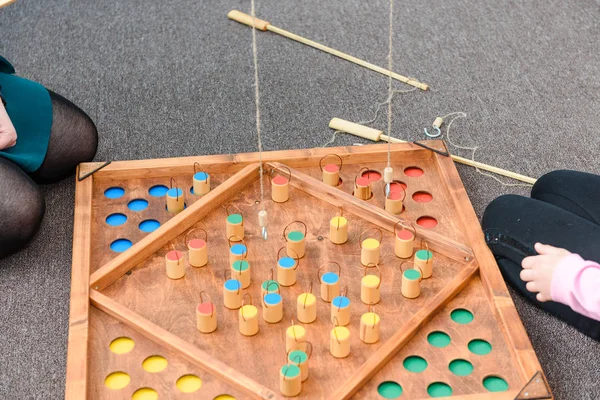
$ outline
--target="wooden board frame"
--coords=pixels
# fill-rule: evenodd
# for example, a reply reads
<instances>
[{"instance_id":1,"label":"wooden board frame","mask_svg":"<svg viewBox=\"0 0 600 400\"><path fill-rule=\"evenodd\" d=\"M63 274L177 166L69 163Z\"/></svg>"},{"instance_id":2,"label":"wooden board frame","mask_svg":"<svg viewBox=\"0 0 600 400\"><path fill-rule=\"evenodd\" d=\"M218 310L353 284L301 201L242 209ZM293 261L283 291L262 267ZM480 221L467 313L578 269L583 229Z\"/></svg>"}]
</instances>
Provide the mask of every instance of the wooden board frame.
<instances>
[{"instance_id":1,"label":"wooden board frame","mask_svg":"<svg viewBox=\"0 0 600 400\"><path fill-rule=\"evenodd\" d=\"M87 398L87 358L88 320L90 300L101 307L107 306L96 289L107 285L114 276L127 271L133 256L126 253L105 265L90 277L90 260L92 205L92 185L104 179L122 179L132 176L150 177L167 176L184 173L196 162L205 165L211 165L212 171L231 173L237 172L239 177L248 177L256 172L256 166L249 166L258 160L258 153L194 157L172 159L114 162L85 180L77 183L74 234L72 293L67 372L66 399ZM477 219L452 161L449 157L444 157L411 144L392 145L393 154L399 156L406 152L414 153L418 151L420 156L433 158L455 204L458 216L465 230L468 245L448 246L459 250L460 258L472 253L479 264L479 273L495 316L501 324L502 335L510 346L511 354L524 385L541 368L493 257L485 244ZM269 152L263 154L263 161L268 162L280 162L293 168L315 166L324 155L332 153L340 155L345 162L365 163L384 160L387 156L386 145ZM358 371L350 380L352 384L333 394L330 398L350 398L360 384L368 380L373 369L364 371ZM348 195L344 207L373 208ZM227 193L228 186L224 184L211 191L204 203L209 203L211 193L214 197ZM391 224L395 218L380 210L375 218L384 224ZM81 164L78 173L82 175L96 168L100 163ZM259 384L252 392L263 398L272 398L269 390L263 391ZM297 187L314 190L311 180L302 180ZM157 238L149 234L145 243L138 243L140 250ZM342 192L330 198L344 197ZM176 229L174 223L164 229ZM421 232L432 240L430 232ZM460 282L454 290L460 290ZM275 169L281 165L271 164ZM441 240L442 246L448 241ZM319 188L327 192L329 188ZM433 310L443 305L443 301Z\"/></svg>"}]
</instances>

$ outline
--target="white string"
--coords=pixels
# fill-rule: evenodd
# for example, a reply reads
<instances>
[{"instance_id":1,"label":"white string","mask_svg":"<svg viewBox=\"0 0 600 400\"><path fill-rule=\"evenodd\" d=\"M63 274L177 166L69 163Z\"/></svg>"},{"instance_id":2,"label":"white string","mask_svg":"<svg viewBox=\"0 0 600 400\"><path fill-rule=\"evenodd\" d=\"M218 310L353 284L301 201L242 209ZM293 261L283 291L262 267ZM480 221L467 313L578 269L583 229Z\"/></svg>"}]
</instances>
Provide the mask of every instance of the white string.
<instances>
[{"instance_id":1,"label":"white string","mask_svg":"<svg viewBox=\"0 0 600 400\"><path fill-rule=\"evenodd\" d=\"M466 118L467 114L463 112L453 112L441 117L444 121L448 117L455 115L450 121L447 125L446 132L446 139L448 143L454 147L459 149L468 150L472 152L471 157L471 161L475 162L475 153L480 146L470 147L456 144L451 140L450 133L450 129L453 122L457 119L462 118ZM523 183L508 183L504 182L497 177L489 173L481 171L476 165L475 167L476 171L481 175L491 178L495 180L503 186L512 187L531 187L531 184Z\"/></svg>"},{"instance_id":2,"label":"white string","mask_svg":"<svg viewBox=\"0 0 600 400\"><path fill-rule=\"evenodd\" d=\"M387 117L388 121L388 127L387 134L389 137L393 137L391 132L392 124L392 103L391 99L393 91L392 86L392 66L393 62L392 53L393 45L392 47L393 31L393 8L394 0L389 0L389 39L388 62L388 100L388 113ZM392 142L388 141L388 153L387 155L388 163L387 167L391 167L391 143Z\"/></svg>"},{"instance_id":3,"label":"white string","mask_svg":"<svg viewBox=\"0 0 600 400\"><path fill-rule=\"evenodd\" d=\"M263 210L265 209L264 196L263 170L262 153L261 131L260 116L260 106L259 83L258 67L257 44L256 37L255 14L255 0L251 0L252 31L252 45L254 68L254 76L256 115L256 127L258 144L259 158L260 193L261 199L261 205Z\"/></svg>"}]
</instances>

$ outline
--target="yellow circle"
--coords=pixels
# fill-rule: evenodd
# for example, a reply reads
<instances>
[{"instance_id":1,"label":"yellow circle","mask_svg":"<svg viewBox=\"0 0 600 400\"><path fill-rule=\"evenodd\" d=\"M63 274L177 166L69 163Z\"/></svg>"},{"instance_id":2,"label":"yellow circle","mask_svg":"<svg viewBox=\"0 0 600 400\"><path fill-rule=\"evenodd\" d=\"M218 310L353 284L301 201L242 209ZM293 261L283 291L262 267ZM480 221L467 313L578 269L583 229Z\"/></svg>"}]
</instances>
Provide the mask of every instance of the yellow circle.
<instances>
[{"instance_id":1,"label":"yellow circle","mask_svg":"<svg viewBox=\"0 0 600 400\"><path fill-rule=\"evenodd\" d=\"M350 332L348 328L341 326L339 326L332 329L330 334L332 339L341 341L344 340L348 339L350 335Z\"/></svg>"},{"instance_id":2,"label":"yellow circle","mask_svg":"<svg viewBox=\"0 0 600 400\"><path fill-rule=\"evenodd\" d=\"M374 275L367 275L362 278L362 284L367 287L371 288L375 288L379 286L380 284L380 280L378 276Z\"/></svg>"},{"instance_id":3,"label":"yellow circle","mask_svg":"<svg viewBox=\"0 0 600 400\"><path fill-rule=\"evenodd\" d=\"M113 389L121 389L127 386L131 379L128 374L124 372L118 371L119 372L114 372L108 375L105 379L105 384L108 388Z\"/></svg>"},{"instance_id":4,"label":"yellow circle","mask_svg":"<svg viewBox=\"0 0 600 400\"><path fill-rule=\"evenodd\" d=\"M236 398L230 395L224 394L222 395L220 395L214 398L213 400L236 400Z\"/></svg>"},{"instance_id":5,"label":"yellow circle","mask_svg":"<svg viewBox=\"0 0 600 400\"><path fill-rule=\"evenodd\" d=\"M339 225L340 228L346 226L347 224L347 220L345 217L341 217L337 216L333 218L332 218L330 222L331 227L335 228L337 229Z\"/></svg>"},{"instance_id":6,"label":"yellow circle","mask_svg":"<svg viewBox=\"0 0 600 400\"><path fill-rule=\"evenodd\" d=\"M150 388L144 387L146 388L141 388L135 391L132 396L132 400L157 400L158 398L158 393L154 390Z\"/></svg>"},{"instance_id":7,"label":"yellow circle","mask_svg":"<svg viewBox=\"0 0 600 400\"><path fill-rule=\"evenodd\" d=\"M198 376L189 374L180 377L176 383L177 388L182 392L187 393L192 393L200 389L202 384L202 380Z\"/></svg>"},{"instance_id":8,"label":"yellow circle","mask_svg":"<svg viewBox=\"0 0 600 400\"><path fill-rule=\"evenodd\" d=\"M380 322L380 318L377 313L371 312L367 312L361 316L361 323L365 324L366 325L374 325Z\"/></svg>"},{"instance_id":9,"label":"yellow circle","mask_svg":"<svg viewBox=\"0 0 600 400\"><path fill-rule=\"evenodd\" d=\"M313 306L316 302L316 298L313 294L309 293L303 293L298 296L297 302L300 306L304 307L305 303L307 307L309 306Z\"/></svg>"},{"instance_id":10,"label":"yellow circle","mask_svg":"<svg viewBox=\"0 0 600 400\"><path fill-rule=\"evenodd\" d=\"M168 366L168 361L163 357L158 355L154 355L145 359L142 364L144 370L150 373L157 373L162 371Z\"/></svg>"},{"instance_id":11,"label":"yellow circle","mask_svg":"<svg viewBox=\"0 0 600 400\"><path fill-rule=\"evenodd\" d=\"M245 305L240 308L239 313L240 318L244 317L242 318L248 319L253 318L257 316L257 309L255 306L251 305Z\"/></svg>"},{"instance_id":12,"label":"yellow circle","mask_svg":"<svg viewBox=\"0 0 600 400\"><path fill-rule=\"evenodd\" d=\"M374 249L378 248L380 244L378 240L372 238L368 238L362 241L362 248L370 249Z\"/></svg>"},{"instance_id":13,"label":"yellow circle","mask_svg":"<svg viewBox=\"0 0 600 400\"><path fill-rule=\"evenodd\" d=\"M118 354L124 354L130 352L133 348L135 344L133 340L127 337L120 337L115 339L110 343L109 347L112 352Z\"/></svg>"},{"instance_id":14,"label":"yellow circle","mask_svg":"<svg viewBox=\"0 0 600 400\"><path fill-rule=\"evenodd\" d=\"M289 327L288 327L286 331L286 335L291 339L298 338L296 339L301 339L305 337L306 332L305 328L299 325L293 325Z\"/></svg>"}]
</instances>

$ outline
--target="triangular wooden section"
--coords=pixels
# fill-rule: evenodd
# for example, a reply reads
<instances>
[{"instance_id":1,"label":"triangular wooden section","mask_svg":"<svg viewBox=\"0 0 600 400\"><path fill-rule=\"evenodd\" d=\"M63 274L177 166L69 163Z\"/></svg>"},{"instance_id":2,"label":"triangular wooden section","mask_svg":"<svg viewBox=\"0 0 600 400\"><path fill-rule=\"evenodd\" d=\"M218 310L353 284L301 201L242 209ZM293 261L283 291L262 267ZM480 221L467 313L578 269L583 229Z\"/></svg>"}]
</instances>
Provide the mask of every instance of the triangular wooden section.
<instances>
[{"instance_id":1,"label":"triangular wooden section","mask_svg":"<svg viewBox=\"0 0 600 400\"><path fill-rule=\"evenodd\" d=\"M538 371L515 397L515 400L534 400L551 399L552 395L549 388L545 378L542 373Z\"/></svg>"}]
</instances>

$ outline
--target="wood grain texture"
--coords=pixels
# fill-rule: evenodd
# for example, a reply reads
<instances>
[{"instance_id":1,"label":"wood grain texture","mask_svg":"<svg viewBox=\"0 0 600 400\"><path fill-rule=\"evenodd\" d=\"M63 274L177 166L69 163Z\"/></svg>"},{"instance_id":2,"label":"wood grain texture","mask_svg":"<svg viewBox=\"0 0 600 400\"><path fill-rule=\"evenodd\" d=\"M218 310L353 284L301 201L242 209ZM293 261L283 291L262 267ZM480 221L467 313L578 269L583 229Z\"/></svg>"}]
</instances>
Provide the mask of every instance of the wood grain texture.
<instances>
[{"instance_id":1,"label":"wood grain texture","mask_svg":"<svg viewBox=\"0 0 600 400\"><path fill-rule=\"evenodd\" d=\"M91 223L93 219L92 210L92 194L93 178L91 177L83 181L77 182L75 196L74 234L72 259L73 267L71 278L71 295L69 325L65 398L71 400L77 400L85 397L87 390L88 368L89 279L91 256Z\"/></svg>"},{"instance_id":2,"label":"wood grain texture","mask_svg":"<svg viewBox=\"0 0 600 400\"><path fill-rule=\"evenodd\" d=\"M225 364L203 351L156 325L139 316L130 310L93 289L90 293L90 299L93 305L119 321L129 326L157 344L175 353L193 363L205 371L226 382L240 391L250 398L259 399L273 399L277 398L274 392L248 378L237 370L235 364Z\"/></svg>"},{"instance_id":3,"label":"wood grain texture","mask_svg":"<svg viewBox=\"0 0 600 400\"><path fill-rule=\"evenodd\" d=\"M133 393L140 388L147 387L157 391L159 399L165 399L184 400L192 398L213 399L220 395L227 394L240 399L244 398L244 393L214 376L166 348L158 348L155 342L122 323L95 307L90 307L90 328L89 341L90 345L89 360L89 375L88 398L98 400L131 400ZM202 385L198 391L190 394L181 392L175 385L180 376L192 374L202 379ZM110 389L105 384L105 380L108 375L118 371L127 373L131 378L130 383L123 389ZM148 358L156 355L166 358L168 364L165 370L155 373L146 372L141 364ZM131 352L123 354L117 354L110 351L109 346L112 341L121 337L131 338L135 344Z\"/></svg>"}]
</instances>

